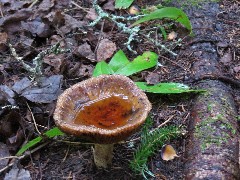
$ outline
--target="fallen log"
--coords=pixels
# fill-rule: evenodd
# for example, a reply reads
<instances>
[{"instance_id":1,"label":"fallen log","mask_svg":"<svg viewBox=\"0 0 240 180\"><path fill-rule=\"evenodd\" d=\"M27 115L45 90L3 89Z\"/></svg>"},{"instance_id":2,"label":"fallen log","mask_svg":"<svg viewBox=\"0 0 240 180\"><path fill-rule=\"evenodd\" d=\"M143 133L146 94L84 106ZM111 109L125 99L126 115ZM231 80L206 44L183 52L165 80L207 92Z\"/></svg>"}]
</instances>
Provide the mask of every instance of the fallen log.
<instances>
[{"instance_id":1,"label":"fallen log","mask_svg":"<svg viewBox=\"0 0 240 180\"><path fill-rule=\"evenodd\" d=\"M198 87L207 90L207 92L199 95L196 99L191 112L191 120L188 127L189 137L187 141L185 156L186 161L185 164L185 179L232 179L240 179L239 158L239 131L237 119L237 112L234 101L229 88L222 82L215 80L206 80L199 83Z\"/></svg>"}]
</instances>

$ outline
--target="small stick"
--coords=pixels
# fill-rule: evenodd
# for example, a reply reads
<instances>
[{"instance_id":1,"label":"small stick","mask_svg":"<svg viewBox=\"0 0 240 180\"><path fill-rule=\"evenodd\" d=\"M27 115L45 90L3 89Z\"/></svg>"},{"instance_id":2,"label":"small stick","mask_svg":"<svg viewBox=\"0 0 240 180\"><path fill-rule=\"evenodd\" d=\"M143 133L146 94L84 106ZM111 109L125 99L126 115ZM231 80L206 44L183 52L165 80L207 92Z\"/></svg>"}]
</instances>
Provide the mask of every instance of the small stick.
<instances>
[{"instance_id":1,"label":"small stick","mask_svg":"<svg viewBox=\"0 0 240 180\"><path fill-rule=\"evenodd\" d=\"M166 51L174 56L176 56L178 55L169 49L164 45L159 43L160 42L157 42L148 36L142 33L139 33L146 38L155 45Z\"/></svg>"},{"instance_id":2,"label":"small stick","mask_svg":"<svg viewBox=\"0 0 240 180\"><path fill-rule=\"evenodd\" d=\"M47 141L49 142L46 142L32 150L27 152L23 155L19 157L20 158L14 158L12 162L6 166L4 168L0 169L0 173L4 172L6 170L12 166L13 166L16 160L17 159L17 160L21 160L29 156L33 153L37 151L51 142L52 141Z\"/></svg>"},{"instance_id":3,"label":"small stick","mask_svg":"<svg viewBox=\"0 0 240 180\"><path fill-rule=\"evenodd\" d=\"M31 8L39 1L37 0L33 0L33 1L29 7L30 8Z\"/></svg>"},{"instance_id":4,"label":"small stick","mask_svg":"<svg viewBox=\"0 0 240 180\"><path fill-rule=\"evenodd\" d=\"M186 69L180 65L176 62L175 62L168 58L161 55L158 56L162 58L163 58L168 61L169 61L175 65L181 68L186 71Z\"/></svg>"},{"instance_id":5,"label":"small stick","mask_svg":"<svg viewBox=\"0 0 240 180\"><path fill-rule=\"evenodd\" d=\"M11 159L20 159L24 156L7 156L9 157L4 157L0 158L0 160Z\"/></svg>"},{"instance_id":6,"label":"small stick","mask_svg":"<svg viewBox=\"0 0 240 180\"><path fill-rule=\"evenodd\" d=\"M49 128L47 128L47 127L36 123L37 126L45 129L45 130L49 130ZM33 122L26 120L25 120L27 123L34 124Z\"/></svg>"},{"instance_id":7,"label":"small stick","mask_svg":"<svg viewBox=\"0 0 240 180\"><path fill-rule=\"evenodd\" d=\"M19 107L14 105L4 105L6 106L2 106L1 105L0 110L9 109L19 109Z\"/></svg>"},{"instance_id":8,"label":"small stick","mask_svg":"<svg viewBox=\"0 0 240 180\"><path fill-rule=\"evenodd\" d=\"M175 115L173 115L168 118L168 119L158 126L156 126L158 127L153 130L149 132L151 133L155 131L155 130L163 126L169 122L171 120L172 120Z\"/></svg>"},{"instance_id":9,"label":"small stick","mask_svg":"<svg viewBox=\"0 0 240 180\"><path fill-rule=\"evenodd\" d=\"M63 163L65 161L68 155L70 147L69 146L68 144L68 148L66 153L62 161Z\"/></svg>"},{"instance_id":10,"label":"small stick","mask_svg":"<svg viewBox=\"0 0 240 180\"><path fill-rule=\"evenodd\" d=\"M30 107L26 101L26 103L27 105L32 117L34 124L35 128L39 135L43 134L39 131L39 130L37 126L37 124L35 120L35 118L32 112Z\"/></svg>"},{"instance_id":11,"label":"small stick","mask_svg":"<svg viewBox=\"0 0 240 180\"><path fill-rule=\"evenodd\" d=\"M2 4L0 2L0 11L1 17L4 17L2 10Z\"/></svg>"},{"instance_id":12,"label":"small stick","mask_svg":"<svg viewBox=\"0 0 240 180\"><path fill-rule=\"evenodd\" d=\"M79 5L73 1L71 1L71 4L75 5L77 7L82 10L86 12L89 12L88 8L84 8Z\"/></svg>"}]
</instances>

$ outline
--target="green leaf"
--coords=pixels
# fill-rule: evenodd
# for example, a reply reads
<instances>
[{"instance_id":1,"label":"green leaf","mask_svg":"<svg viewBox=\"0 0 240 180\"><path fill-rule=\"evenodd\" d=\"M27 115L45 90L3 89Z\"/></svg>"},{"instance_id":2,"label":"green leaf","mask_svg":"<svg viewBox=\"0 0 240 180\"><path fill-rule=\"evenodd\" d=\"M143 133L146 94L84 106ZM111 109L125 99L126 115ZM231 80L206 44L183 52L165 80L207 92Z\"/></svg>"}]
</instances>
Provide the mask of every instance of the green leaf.
<instances>
[{"instance_id":1,"label":"green leaf","mask_svg":"<svg viewBox=\"0 0 240 180\"><path fill-rule=\"evenodd\" d=\"M56 128L53 128L45 132L44 135L45 135L49 138L54 138L52 137L59 136L64 135L64 134L59 128L55 127Z\"/></svg>"},{"instance_id":2,"label":"green leaf","mask_svg":"<svg viewBox=\"0 0 240 180\"><path fill-rule=\"evenodd\" d=\"M164 7L166 8L162 8L155 11L136 21L133 25L137 25L144 22L157 19L169 18L174 20L180 23L187 28L190 32L191 34L192 30L192 29L190 21L185 13L180 9L173 7Z\"/></svg>"},{"instance_id":3,"label":"green leaf","mask_svg":"<svg viewBox=\"0 0 240 180\"><path fill-rule=\"evenodd\" d=\"M142 54L144 55L139 56L132 61L127 64L126 64L121 68L115 71L114 74L118 74L122 75L129 76L133 74L149 68L156 66L158 61L158 55L156 53L150 52L146 52Z\"/></svg>"},{"instance_id":4,"label":"green leaf","mask_svg":"<svg viewBox=\"0 0 240 180\"><path fill-rule=\"evenodd\" d=\"M133 2L135 0L115 0L115 8L118 9L125 9L129 7L130 7L130 6Z\"/></svg>"},{"instance_id":5,"label":"green leaf","mask_svg":"<svg viewBox=\"0 0 240 180\"><path fill-rule=\"evenodd\" d=\"M129 61L122 50L119 50L113 57L109 63L108 65L106 62L102 61L98 63L97 64L93 72L93 76L95 77L100 75L103 74L118 74L122 75L129 76L135 73L137 73L143 70L156 66L158 61L158 56L156 53L152 52L146 52L142 54L144 55L139 56L132 61Z\"/></svg>"},{"instance_id":6,"label":"green leaf","mask_svg":"<svg viewBox=\"0 0 240 180\"><path fill-rule=\"evenodd\" d=\"M110 68L115 72L119 69L123 68L124 66L130 62L122 50L119 50L112 58L108 65L109 65Z\"/></svg>"},{"instance_id":7,"label":"green leaf","mask_svg":"<svg viewBox=\"0 0 240 180\"><path fill-rule=\"evenodd\" d=\"M192 90L186 85L179 83L161 83L154 85L148 85L144 82L135 82L136 85L141 89L147 92L154 93L171 94L177 93L192 92L204 92L204 90Z\"/></svg>"},{"instance_id":8,"label":"green leaf","mask_svg":"<svg viewBox=\"0 0 240 180\"><path fill-rule=\"evenodd\" d=\"M18 156L22 155L25 151L37 144L42 140L42 137L38 137L30 141L26 144L18 151L16 155Z\"/></svg>"},{"instance_id":9,"label":"green leaf","mask_svg":"<svg viewBox=\"0 0 240 180\"><path fill-rule=\"evenodd\" d=\"M164 28L165 27L160 26L160 29L163 36L163 39L166 40L167 38L167 34Z\"/></svg>"},{"instance_id":10,"label":"green leaf","mask_svg":"<svg viewBox=\"0 0 240 180\"><path fill-rule=\"evenodd\" d=\"M16 155L18 156L22 155L25 151L34 146L40 142L42 141L43 137L40 137L40 136L30 141L26 144L18 151ZM52 129L51 129L44 133L44 136L45 134L48 138L52 138L56 136L64 135L65 134L56 127Z\"/></svg>"},{"instance_id":11,"label":"green leaf","mask_svg":"<svg viewBox=\"0 0 240 180\"><path fill-rule=\"evenodd\" d=\"M100 61L102 62L98 62L93 72L93 76L96 77L103 74L111 74L115 73L113 71L108 65L105 61Z\"/></svg>"}]
</instances>

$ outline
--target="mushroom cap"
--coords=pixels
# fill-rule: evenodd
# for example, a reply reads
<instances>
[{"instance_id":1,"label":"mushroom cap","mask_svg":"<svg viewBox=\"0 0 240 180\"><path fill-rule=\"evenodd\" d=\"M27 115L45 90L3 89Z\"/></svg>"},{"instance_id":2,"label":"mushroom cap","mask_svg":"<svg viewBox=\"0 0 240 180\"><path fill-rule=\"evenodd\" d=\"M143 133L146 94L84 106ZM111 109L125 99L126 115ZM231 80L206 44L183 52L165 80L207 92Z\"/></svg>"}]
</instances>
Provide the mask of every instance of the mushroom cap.
<instances>
[{"instance_id":1,"label":"mushroom cap","mask_svg":"<svg viewBox=\"0 0 240 180\"><path fill-rule=\"evenodd\" d=\"M76 84L67 89L59 96L54 114L54 119L56 124L63 132L89 140L95 143L104 144L109 144L118 142L125 139L132 134L144 123L147 116L152 107L146 95L142 90L138 88L132 80L125 76L119 75L102 75L100 76L91 78ZM79 124L74 123L74 121L82 106L83 107L87 104L111 97L112 96L119 96L127 98L131 103L132 108L134 111L130 116L125 124L118 127L112 129L100 128L93 125Z\"/></svg>"}]
</instances>

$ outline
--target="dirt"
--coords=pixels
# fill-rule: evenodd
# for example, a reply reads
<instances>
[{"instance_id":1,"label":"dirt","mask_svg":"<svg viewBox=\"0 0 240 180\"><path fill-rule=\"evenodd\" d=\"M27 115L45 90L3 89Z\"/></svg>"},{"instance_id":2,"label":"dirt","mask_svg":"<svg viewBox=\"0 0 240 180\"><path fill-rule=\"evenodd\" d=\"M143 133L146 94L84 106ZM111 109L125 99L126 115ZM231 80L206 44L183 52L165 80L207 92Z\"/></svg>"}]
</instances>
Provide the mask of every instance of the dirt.
<instances>
[{"instance_id":1,"label":"dirt","mask_svg":"<svg viewBox=\"0 0 240 180\"><path fill-rule=\"evenodd\" d=\"M114 24L106 20L92 27L86 26L96 18L94 13L89 13L92 3L91 1L70 1L66 0L59 2L45 0L37 1L35 5L28 1L12 1L1 1L0 38L0 84L0 107L8 107L0 110L0 140L1 146L0 153L1 157L10 157L6 160L0 161L1 179L13 168L26 169L30 174L32 179L144 179L141 174L137 174L130 169L129 164L139 143L138 139L132 144L124 142L115 145L114 151L113 166L106 170L97 169L93 163L92 150L92 144L70 137L56 138L50 141L46 140L41 146L36 147L35 152L18 161L13 157L23 144L37 136L36 122L39 131L43 132L54 127L53 114L58 95L65 89L76 83L92 76L93 69L98 61L103 58L109 60L117 49L122 49L130 59L137 56L124 45L128 36L117 29ZM221 155L221 150L225 151L228 158L222 155L218 162L218 171L222 172L221 165L233 167L228 173L225 179L238 179L239 165L238 160L230 161L239 158L238 136L239 132L240 95L239 91L240 83L240 45L239 2L223 0L217 3L208 2L198 7L190 5L186 7L176 2L168 5L182 7L189 17L193 27L194 37L186 36L186 30L177 25L168 31L176 31L179 37L184 39L181 46L175 47L171 50L177 53L175 57L155 46L145 38L134 40L131 45L138 55L148 50L158 53L160 62L163 66L144 71L132 77L134 79L140 79L152 84L160 82L180 82L195 88L206 88L219 87L214 90L215 94L210 101L206 96L193 94L167 95L147 94L153 106L151 114L154 121L153 130L167 120L167 125L175 125L185 127L186 131L181 137L165 143L173 145L179 157L169 161L162 160L160 147L150 159L149 157L148 168L156 177L148 179L199 179L204 178L191 175L209 171L205 178L209 179L211 174L215 169L211 167L217 154ZM234 119L233 128L225 131L231 136L230 140L218 149L215 144L206 151L201 149L202 142L194 134L190 129L195 125L196 117L192 114L199 107L209 110L209 103L224 104L220 99L231 99L231 106L235 113L226 113L227 107L215 110L225 114L227 119ZM34 64L33 59L42 52L60 41L60 47L67 51L59 54L51 54L44 57L42 71L35 71L44 76L37 76L32 82L30 78L33 74L26 70L12 55L8 43L12 44L16 51L31 68ZM127 10L115 10L111 0L107 1L102 0L100 4L103 9L109 13L128 16ZM139 0L134 3L141 7L159 4L162 1L149 1ZM206 164L206 169L199 167L207 153L213 155ZM139 132L128 139L133 139L140 136ZM166 45L172 44L171 40L166 40ZM236 130L236 135L230 133L232 129ZM201 112L208 116L209 111ZM222 96L218 98L218 94L223 91ZM229 149L234 150L234 157L233 155ZM215 180L222 177L214 176ZM218 123L215 128L220 128ZM229 174L235 174L231 178ZM204 83L208 85L200 86Z\"/></svg>"}]
</instances>

